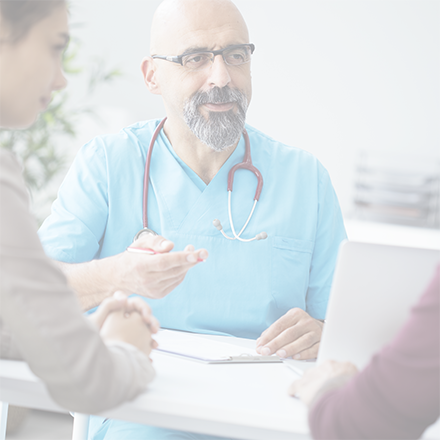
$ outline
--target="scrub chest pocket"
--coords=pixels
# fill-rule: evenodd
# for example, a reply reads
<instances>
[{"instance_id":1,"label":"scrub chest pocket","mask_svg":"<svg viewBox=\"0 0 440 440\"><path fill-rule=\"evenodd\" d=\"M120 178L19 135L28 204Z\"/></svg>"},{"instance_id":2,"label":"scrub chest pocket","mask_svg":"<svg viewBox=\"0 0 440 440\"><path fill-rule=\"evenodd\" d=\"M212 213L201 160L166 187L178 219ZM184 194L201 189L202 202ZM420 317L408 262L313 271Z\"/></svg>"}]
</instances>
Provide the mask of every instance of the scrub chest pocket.
<instances>
[{"instance_id":1,"label":"scrub chest pocket","mask_svg":"<svg viewBox=\"0 0 440 440\"><path fill-rule=\"evenodd\" d=\"M312 241L301 240L278 236L273 237L272 256L272 278L271 293L275 301L277 308L286 311L294 307L299 307L306 310L306 296L309 280L310 266L312 255L314 245Z\"/></svg>"}]
</instances>

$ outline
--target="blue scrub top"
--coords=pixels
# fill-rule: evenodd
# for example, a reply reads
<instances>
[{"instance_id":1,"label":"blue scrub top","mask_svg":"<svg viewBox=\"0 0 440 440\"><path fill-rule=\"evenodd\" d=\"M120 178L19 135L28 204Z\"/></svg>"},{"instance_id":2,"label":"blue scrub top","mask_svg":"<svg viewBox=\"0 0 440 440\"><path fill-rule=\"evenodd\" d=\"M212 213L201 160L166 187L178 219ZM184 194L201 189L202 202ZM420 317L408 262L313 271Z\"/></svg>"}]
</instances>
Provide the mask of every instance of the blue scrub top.
<instances>
[{"instance_id":1,"label":"blue scrub top","mask_svg":"<svg viewBox=\"0 0 440 440\"><path fill-rule=\"evenodd\" d=\"M177 156L162 130L155 144L151 161L148 209L149 227L175 243L174 251L183 250L187 243L209 251L209 259L189 271L183 283L163 299L146 299L163 327L188 331L255 338L291 308L300 307L316 318L324 319L339 244L346 236L339 204L327 172L315 157L308 152L282 144L247 125L253 163L260 171L264 180L264 186L253 216L242 237L250 238L263 231L267 232L268 239L247 243L225 239L212 223L215 218L220 219L226 233L232 236L228 218L227 176L230 168L244 158L244 137L208 186ZM160 120L135 123L119 133L95 138L81 149L61 186L51 214L43 224L39 232L45 250L51 258L70 263L84 262L121 253L131 244L134 236L142 227L142 205L144 169L148 147L154 131ZM257 182L253 173L240 169L235 175L232 197L232 214L236 231L240 230L251 210Z\"/></svg>"}]
</instances>

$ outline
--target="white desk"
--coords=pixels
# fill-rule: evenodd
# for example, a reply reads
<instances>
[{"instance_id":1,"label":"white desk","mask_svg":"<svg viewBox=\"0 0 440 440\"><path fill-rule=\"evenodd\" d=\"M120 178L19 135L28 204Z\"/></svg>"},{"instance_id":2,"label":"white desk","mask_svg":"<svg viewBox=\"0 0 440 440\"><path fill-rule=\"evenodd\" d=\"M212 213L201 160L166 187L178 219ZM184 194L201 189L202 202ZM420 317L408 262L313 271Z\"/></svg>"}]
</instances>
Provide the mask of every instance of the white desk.
<instances>
[{"instance_id":1,"label":"white desk","mask_svg":"<svg viewBox=\"0 0 440 440\"><path fill-rule=\"evenodd\" d=\"M298 377L293 371L283 364L257 364L207 365L155 352L153 356L157 377L148 390L133 401L101 414L106 417L176 429L236 438L257 440L278 439L309 439L307 421L307 410L303 404L287 395L287 386ZM0 383L1 391L0 400L11 404L54 411L66 412L53 402L41 382L32 374L24 362L0 361ZM254 341L226 338L229 343L233 341L238 345L254 347ZM224 337L212 337L222 341Z\"/></svg>"},{"instance_id":2,"label":"white desk","mask_svg":"<svg viewBox=\"0 0 440 440\"><path fill-rule=\"evenodd\" d=\"M146 392L133 401L101 414L107 417L169 428L251 440L286 439L310 439L307 423L307 412L305 407L297 400L286 395L287 386L298 376L284 364L260 364L208 365L161 354L156 352L153 357L158 376ZM68 412L53 402L42 383L30 371L26 364L22 362L0 360L0 401L20 406L59 412ZM426 430L422 439L440 439L440 421ZM253 347L254 341L226 338L228 342L243 346ZM222 341L223 337L207 336Z\"/></svg>"}]
</instances>

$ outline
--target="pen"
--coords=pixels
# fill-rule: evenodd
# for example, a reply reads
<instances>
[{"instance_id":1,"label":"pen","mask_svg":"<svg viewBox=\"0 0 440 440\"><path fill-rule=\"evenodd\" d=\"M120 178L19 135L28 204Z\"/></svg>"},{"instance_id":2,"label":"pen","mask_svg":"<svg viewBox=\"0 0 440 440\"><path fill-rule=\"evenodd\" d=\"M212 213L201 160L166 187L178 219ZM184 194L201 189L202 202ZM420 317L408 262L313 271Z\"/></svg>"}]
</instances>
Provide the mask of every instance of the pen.
<instances>
[{"instance_id":1,"label":"pen","mask_svg":"<svg viewBox=\"0 0 440 440\"><path fill-rule=\"evenodd\" d=\"M147 248L129 247L128 247L125 249L129 252L134 253L140 253L144 254L155 255L159 253L153 250L154 249ZM204 262L204 260L199 258L198 257L197 262Z\"/></svg>"}]
</instances>

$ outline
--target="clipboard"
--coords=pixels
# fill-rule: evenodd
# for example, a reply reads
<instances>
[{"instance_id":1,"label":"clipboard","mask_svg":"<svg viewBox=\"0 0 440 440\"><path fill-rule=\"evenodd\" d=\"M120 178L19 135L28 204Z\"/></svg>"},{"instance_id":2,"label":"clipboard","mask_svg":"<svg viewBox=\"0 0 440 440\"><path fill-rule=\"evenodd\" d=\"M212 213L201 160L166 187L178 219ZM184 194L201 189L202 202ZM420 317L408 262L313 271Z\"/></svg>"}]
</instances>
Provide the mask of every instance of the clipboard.
<instances>
[{"instance_id":1,"label":"clipboard","mask_svg":"<svg viewBox=\"0 0 440 440\"><path fill-rule=\"evenodd\" d=\"M196 361L208 364L237 364L266 363L282 363L282 360L277 356L261 356L253 349L243 347L228 343L209 340L198 335L189 333L169 330L160 330L158 334L154 336L159 345L156 351L168 355L175 356L189 360Z\"/></svg>"},{"instance_id":2,"label":"clipboard","mask_svg":"<svg viewBox=\"0 0 440 440\"><path fill-rule=\"evenodd\" d=\"M235 364L270 363L282 363L283 361L279 357L274 355L270 356L251 355L244 353L240 355L223 357L224 358L213 359L205 358L201 357L178 352L174 351L170 351L163 349L157 348L156 351L175 357L184 358L189 360L203 363L208 364Z\"/></svg>"}]
</instances>

